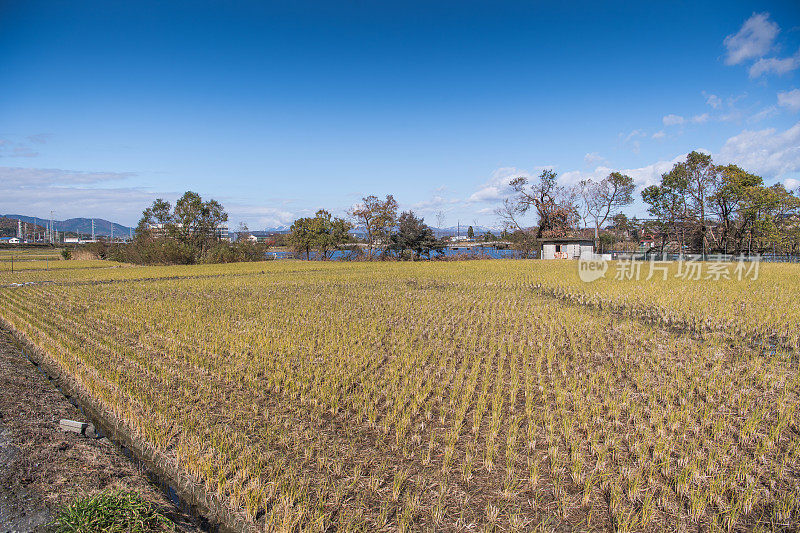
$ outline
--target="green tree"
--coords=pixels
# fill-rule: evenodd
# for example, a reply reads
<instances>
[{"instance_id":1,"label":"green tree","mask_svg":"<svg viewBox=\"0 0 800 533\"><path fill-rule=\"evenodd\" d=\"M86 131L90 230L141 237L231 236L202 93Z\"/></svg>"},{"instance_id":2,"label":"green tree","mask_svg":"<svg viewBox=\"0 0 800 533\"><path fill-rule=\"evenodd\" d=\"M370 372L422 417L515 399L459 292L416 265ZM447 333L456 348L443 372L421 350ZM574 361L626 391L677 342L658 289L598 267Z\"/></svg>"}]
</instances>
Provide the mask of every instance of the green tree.
<instances>
[{"instance_id":1,"label":"green tree","mask_svg":"<svg viewBox=\"0 0 800 533\"><path fill-rule=\"evenodd\" d=\"M392 230L396 223L398 204L392 195L387 195L385 200L380 200L375 194L362 198L362 203L352 209L350 213L365 230L368 246L368 256L372 258L375 245L379 243L384 244L388 243Z\"/></svg>"},{"instance_id":2,"label":"green tree","mask_svg":"<svg viewBox=\"0 0 800 533\"><path fill-rule=\"evenodd\" d=\"M222 233L223 223L229 219L221 204L215 200L204 201L200 195L188 190L176 203L172 218L175 224L175 230L182 241L198 249L201 255L216 241L223 237Z\"/></svg>"},{"instance_id":3,"label":"green tree","mask_svg":"<svg viewBox=\"0 0 800 533\"><path fill-rule=\"evenodd\" d=\"M657 224L651 226L650 230L656 232L662 241L661 248L662 253L670 236L674 235L675 239L680 242L681 250L683 242L683 223L686 217L686 202L685 193L687 185L683 172L676 172L674 167L671 172L662 174L660 185L652 185L645 188L641 193L644 202L648 204L648 213L657 219Z\"/></svg>"},{"instance_id":4,"label":"green tree","mask_svg":"<svg viewBox=\"0 0 800 533\"><path fill-rule=\"evenodd\" d=\"M398 220L398 231L391 236L391 248L401 254L406 250L411 250L413 254L413 259L419 259L422 254L426 254L429 258L431 250L435 248L437 243L433 230L428 225L424 223L424 219L416 217L412 211L402 212Z\"/></svg>"},{"instance_id":5,"label":"green tree","mask_svg":"<svg viewBox=\"0 0 800 533\"><path fill-rule=\"evenodd\" d=\"M764 187L759 190L758 198L754 207L757 211L752 237L756 242L756 249L762 252L775 252L789 246L797 238L798 214L800 210L800 200L780 183L769 187Z\"/></svg>"},{"instance_id":6,"label":"green tree","mask_svg":"<svg viewBox=\"0 0 800 533\"><path fill-rule=\"evenodd\" d=\"M780 185L766 187L761 177L746 171L734 164L714 165L710 155L692 151L684 162L676 163L670 171L662 175L660 184L647 187L642 192L642 198L649 205L648 212L657 219L650 227L658 227L664 243L670 235L679 241L681 250L688 235L695 250L705 253L707 249L728 253L793 250L800 244L800 198Z\"/></svg>"},{"instance_id":7,"label":"green tree","mask_svg":"<svg viewBox=\"0 0 800 533\"><path fill-rule=\"evenodd\" d=\"M184 264L207 260L207 256L212 248L216 247L222 237L223 225L228 217L221 204L215 200L204 201L197 193L187 191L176 203L174 209L170 210L170 203L160 198L155 200L152 205L145 209L138 224L134 240L119 257L131 262L147 264L153 263Z\"/></svg>"},{"instance_id":8,"label":"green tree","mask_svg":"<svg viewBox=\"0 0 800 533\"><path fill-rule=\"evenodd\" d=\"M152 205L144 210L136 228L136 235L142 237L150 236L152 232L150 230L152 226L157 226L163 229L172 222L171 206L169 202L157 197ZM165 236L165 232L161 232L159 236Z\"/></svg>"},{"instance_id":9,"label":"green tree","mask_svg":"<svg viewBox=\"0 0 800 533\"><path fill-rule=\"evenodd\" d=\"M627 217L624 213L618 213L613 216L611 220L615 230L620 238L624 239L630 237L635 227L633 221Z\"/></svg>"},{"instance_id":10,"label":"green tree","mask_svg":"<svg viewBox=\"0 0 800 533\"><path fill-rule=\"evenodd\" d=\"M763 179L759 176L747 172L735 165L717 166L714 176L713 191L709 198L709 210L712 215L717 217L721 225L717 247L725 253L731 251L736 254L741 253L745 237L752 229L759 211L758 207L759 199L763 196L759 193L763 188Z\"/></svg>"},{"instance_id":11,"label":"green tree","mask_svg":"<svg viewBox=\"0 0 800 533\"><path fill-rule=\"evenodd\" d=\"M328 211L321 209L316 212L315 217L306 217L295 220L291 227L288 239L290 245L296 252L305 254L307 259L311 259L311 250L317 250L319 259L329 259L334 251L338 249L349 240L349 232L351 225L342 218L332 216Z\"/></svg>"},{"instance_id":12,"label":"green tree","mask_svg":"<svg viewBox=\"0 0 800 533\"><path fill-rule=\"evenodd\" d=\"M467 232L467 237L470 239L474 239L474 231L473 226L469 226Z\"/></svg>"},{"instance_id":13,"label":"green tree","mask_svg":"<svg viewBox=\"0 0 800 533\"><path fill-rule=\"evenodd\" d=\"M163 224L169 223L172 219L171 206L169 202L159 198L153 202L153 204L150 209L152 217L156 223Z\"/></svg>"}]
</instances>

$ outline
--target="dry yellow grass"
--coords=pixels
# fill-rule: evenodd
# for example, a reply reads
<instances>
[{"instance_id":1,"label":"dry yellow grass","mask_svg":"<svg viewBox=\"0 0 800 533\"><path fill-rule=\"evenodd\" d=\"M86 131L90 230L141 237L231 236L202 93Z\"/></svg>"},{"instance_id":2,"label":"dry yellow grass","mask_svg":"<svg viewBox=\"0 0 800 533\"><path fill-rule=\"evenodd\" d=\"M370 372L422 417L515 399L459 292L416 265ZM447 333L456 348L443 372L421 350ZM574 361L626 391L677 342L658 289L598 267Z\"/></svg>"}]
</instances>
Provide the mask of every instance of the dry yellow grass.
<instances>
[{"instance_id":1,"label":"dry yellow grass","mask_svg":"<svg viewBox=\"0 0 800 533\"><path fill-rule=\"evenodd\" d=\"M765 267L761 279L749 285L676 282L601 282L585 285L577 281L575 263L492 261L434 264L363 264L280 262L225 266L134 268L56 273L64 283L0 289L4 303L0 315L47 352L138 433L260 527L269 530L361 530L568 529L577 530L794 529L799 528L800 387L795 350L782 345L756 347L752 341L760 331L791 333L786 317L796 316L798 287L783 277L798 267ZM647 313L684 302L683 324L692 316L710 321L727 303L706 303L709 291L749 305L726 319L742 328L697 327L703 338L679 332ZM789 307L773 319L753 300L762 297ZM122 282L86 284L102 279Z\"/></svg>"}]
</instances>

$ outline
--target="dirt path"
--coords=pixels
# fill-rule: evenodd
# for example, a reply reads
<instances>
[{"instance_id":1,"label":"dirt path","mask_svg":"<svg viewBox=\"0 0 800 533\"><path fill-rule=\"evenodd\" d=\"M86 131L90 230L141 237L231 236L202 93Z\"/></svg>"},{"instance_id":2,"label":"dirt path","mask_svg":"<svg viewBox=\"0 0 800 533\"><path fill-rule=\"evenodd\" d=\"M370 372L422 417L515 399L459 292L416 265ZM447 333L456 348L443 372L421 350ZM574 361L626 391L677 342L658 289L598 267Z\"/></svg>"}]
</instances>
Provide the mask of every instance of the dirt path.
<instances>
[{"instance_id":1,"label":"dirt path","mask_svg":"<svg viewBox=\"0 0 800 533\"><path fill-rule=\"evenodd\" d=\"M86 417L24 356L7 331L0 328L0 533L11 532L43 531L58 509L78 496L94 494L106 489L135 490L157 505L185 531L195 531L198 527L187 514L179 511L147 477L112 444L106 439L92 439L60 431L58 421L63 418L86 422Z\"/></svg>"}]
</instances>

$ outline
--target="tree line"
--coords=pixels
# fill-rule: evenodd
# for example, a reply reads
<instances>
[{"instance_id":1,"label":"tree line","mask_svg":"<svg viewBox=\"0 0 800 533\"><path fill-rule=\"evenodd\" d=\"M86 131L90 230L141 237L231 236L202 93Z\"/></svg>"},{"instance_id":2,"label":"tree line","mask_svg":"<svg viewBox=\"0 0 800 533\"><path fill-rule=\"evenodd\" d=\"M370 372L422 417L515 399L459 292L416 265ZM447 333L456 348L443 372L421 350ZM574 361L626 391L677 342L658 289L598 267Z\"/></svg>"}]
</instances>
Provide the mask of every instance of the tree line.
<instances>
[{"instance_id":1,"label":"tree line","mask_svg":"<svg viewBox=\"0 0 800 533\"><path fill-rule=\"evenodd\" d=\"M510 242L518 250L533 257L544 239L592 234L596 245L610 246L617 240L651 243L650 251L712 254L769 253L797 255L800 250L800 197L780 184L767 186L762 178L733 164L716 165L709 154L693 151L661 176L658 183L645 187L640 194L651 218L641 220L627 217L622 210L634 202L635 184L631 177L616 171L597 181L586 179L573 186L562 185L553 169L546 169L536 178L516 177L509 184L510 193L496 212L505 226L499 238ZM189 190L173 205L160 198L144 210L131 243L120 245L97 244L101 256L138 264L182 264L264 260L268 244L251 241L244 226L235 242L228 242L227 213L217 200L204 201L200 195ZM440 256L447 244L414 211L400 211L395 197L368 195L342 218L323 209L294 221L284 241L300 258L330 260L335 252L349 250L350 255L373 259L394 258L415 260ZM538 223L534 227L523 224L528 215L535 215ZM361 240L353 237L354 228L363 233ZM497 240L493 234L486 233L483 240ZM473 238L472 226L467 233Z\"/></svg>"},{"instance_id":2,"label":"tree line","mask_svg":"<svg viewBox=\"0 0 800 533\"><path fill-rule=\"evenodd\" d=\"M643 200L648 204L648 212L655 218L644 225L648 232L658 240L662 251L668 242L677 243L680 250L684 248L703 253L778 253L796 255L800 244L800 198L781 184L766 186L762 177L746 171L735 165L715 165L710 155L694 151L687 155L686 161L678 163L668 172L663 174L659 184L649 186L642 191Z\"/></svg>"},{"instance_id":3,"label":"tree line","mask_svg":"<svg viewBox=\"0 0 800 533\"><path fill-rule=\"evenodd\" d=\"M442 252L445 244L436 238L433 229L412 211L403 211L398 216L398 204L392 195L387 195L383 200L373 194L362 198L361 203L349 211L350 218L364 231L364 244L363 255L361 247L349 247L354 256L363 256L367 259L383 258L418 259ZM288 243L297 253L307 258L329 259L336 250L344 250L356 242L350 232L355 227L353 223L343 218L332 216L327 210L318 210L314 217L306 217L295 220L290 229Z\"/></svg>"},{"instance_id":4,"label":"tree line","mask_svg":"<svg viewBox=\"0 0 800 533\"><path fill-rule=\"evenodd\" d=\"M159 198L144 210L136 228L134 237L129 243L109 245L98 243L91 246L98 255L119 261L137 264L179 264L216 263L265 260L266 245L242 240L235 243L229 242L227 226L228 216L221 204L213 199L205 201L196 192L188 191L176 201L174 207L166 200Z\"/></svg>"},{"instance_id":5,"label":"tree line","mask_svg":"<svg viewBox=\"0 0 800 533\"><path fill-rule=\"evenodd\" d=\"M634 202L635 186L632 177L614 171L600 181L584 180L573 186L559 185L555 171L545 170L534 180L520 176L510 182L511 193L497 212L507 228L513 231L521 248L533 249L541 239L569 236L582 229L593 229L595 245L624 233L624 238L652 242L651 250L710 254L771 253L795 255L800 251L800 198L781 184L766 186L762 177L746 171L734 164L716 165L709 154L693 151L687 155L686 160L675 164L671 170L662 174L658 183L644 188L640 194L651 218L643 220L629 219L621 210ZM532 212L537 215L538 226L523 227L522 218ZM611 226L602 230L609 221Z\"/></svg>"}]
</instances>

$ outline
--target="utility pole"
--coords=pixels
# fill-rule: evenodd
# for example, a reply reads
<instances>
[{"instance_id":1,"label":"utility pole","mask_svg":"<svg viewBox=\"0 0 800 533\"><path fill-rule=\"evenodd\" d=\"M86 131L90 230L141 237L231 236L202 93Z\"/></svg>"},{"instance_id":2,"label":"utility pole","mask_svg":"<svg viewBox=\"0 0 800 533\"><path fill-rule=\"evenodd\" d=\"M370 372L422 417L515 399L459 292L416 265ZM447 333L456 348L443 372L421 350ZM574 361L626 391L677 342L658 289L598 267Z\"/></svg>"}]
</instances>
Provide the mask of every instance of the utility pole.
<instances>
[{"instance_id":1,"label":"utility pole","mask_svg":"<svg viewBox=\"0 0 800 533\"><path fill-rule=\"evenodd\" d=\"M50 215L50 232L49 230L50 240L51 244L55 244L54 227L54 211L51 210Z\"/></svg>"},{"instance_id":2,"label":"utility pole","mask_svg":"<svg viewBox=\"0 0 800 533\"><path fill-rule=\"evenodd\" d=\"M91 220L91 240L94 241L95 239L95 222L93 218Z\"/></svg>"}]
</instances>

